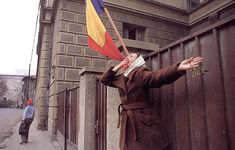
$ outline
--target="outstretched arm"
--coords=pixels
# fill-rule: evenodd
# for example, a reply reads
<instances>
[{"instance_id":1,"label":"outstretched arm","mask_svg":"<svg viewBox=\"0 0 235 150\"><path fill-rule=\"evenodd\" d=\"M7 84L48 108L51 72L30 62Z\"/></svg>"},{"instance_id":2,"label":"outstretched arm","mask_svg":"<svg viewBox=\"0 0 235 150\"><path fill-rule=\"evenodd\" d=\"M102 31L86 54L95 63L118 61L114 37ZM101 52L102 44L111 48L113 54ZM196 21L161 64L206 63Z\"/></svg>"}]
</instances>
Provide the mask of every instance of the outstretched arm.
<instances>
[{"instance_id":1,"label":"outstretched arm","mask_svg":"<svg viewBox=\"0 0 235 150\"><path fill-rule=\"evenodd\" d=\"M199 63L203 62L201 57L197 57L195 58L191 57L191 58L185 60L180 63L172 65L157 71L152 71L144 70L142 76L143 81L145 86L150 88L154 88L159 87L165 84L169 84L173 82L186 73L186 70L199 66Z\"/></svg>"}]
</instances>

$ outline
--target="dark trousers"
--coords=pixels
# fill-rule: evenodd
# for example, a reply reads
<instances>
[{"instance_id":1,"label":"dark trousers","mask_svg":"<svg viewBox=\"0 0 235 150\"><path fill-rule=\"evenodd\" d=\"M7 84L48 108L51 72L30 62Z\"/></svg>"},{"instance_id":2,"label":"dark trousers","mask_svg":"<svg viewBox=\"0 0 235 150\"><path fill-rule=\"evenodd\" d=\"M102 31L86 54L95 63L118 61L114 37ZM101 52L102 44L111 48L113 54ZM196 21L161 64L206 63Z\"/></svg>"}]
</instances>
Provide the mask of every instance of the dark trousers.
<instances>
[{"instance_id":1,"label":"dark trousers","mask_svg":"<svg viewBox=\"0 0 235 150\"><path fill-rule=\"evenodd\" d=\"M30 126L32 122L32 119L30 118L26 118L24 121L26 125L25 127L26 133L25 134L21 134L21 136L22 142L26 142L27 143L28 142L29 130Z\"/></svg>"}]
</instances>

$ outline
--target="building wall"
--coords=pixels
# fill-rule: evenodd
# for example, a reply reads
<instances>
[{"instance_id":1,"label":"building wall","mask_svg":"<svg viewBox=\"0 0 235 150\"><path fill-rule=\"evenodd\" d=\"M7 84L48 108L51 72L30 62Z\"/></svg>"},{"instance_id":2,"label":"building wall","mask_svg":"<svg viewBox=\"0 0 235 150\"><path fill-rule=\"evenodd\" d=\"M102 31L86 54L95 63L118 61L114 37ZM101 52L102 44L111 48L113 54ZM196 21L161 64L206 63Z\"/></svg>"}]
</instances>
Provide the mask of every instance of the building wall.
<instances>
[{"instance_id":1,"label":"building wall","mask_svg":"<svg viewBox=\"0 0 235 150\"><path fill-rule=\"evenodd\" d=\"M83 1L79 2L66 1L62 0L64 1L59 1L58 8L55 15L55 20L53 24L53 30L52 34L53 38L52 37L53 45L52 47L51 72L49 90L49 102L48 123L48 127L49 131L54 139L56 132L56 127L58 103L56 97L58 93L66 88L71 88L75 86L79 85L79 72L81 68L85 66L99 68L99 67L103 68L106 67L107 62L106 58L100 55L87 47L87 40L85 28L85 6Z\"/></svg>"},{"instance_id":2,"label":"building wall","mask_svg":"<svg viewBox=\"0 0 235 150\"><path fill-rule=\"evenodd\" d=\"M169 8L165 5L160 4L162 3L157 3L145 1L140 1L110 0L105 3L120 33L122 34L123 27L123 23L128 23L134 25L140 26L146 28L145 39L146 42L158 44L162 47L178 39L183 37L188 34L189 29L188 29L186 24L187 20L186 12L171 8ZM106 24L106 28L111 29L112 28L104 12L102 16L103 22ZM113 35L115 34L112 31L111 33ZM116 36L112 37L116 38Z\"/></svg>"},{"instance_id":3,"label":"building wall","mask_svg":"<svg viewBox=\"0 0 235 150\"><path fill-rule=\"evenodd\" d=\"M202 5L199 7L191 11L188 16L189 18L189 24L191 24L196 21L201 19L208 15L220 10L224 8L228 5L230 5L233 0L222 0L224 1L218 0L214 0L212 1L213 0L209 1L203 5Z\"/></svg>"},{"instance_id":4,"label":"building wall","mask_svg":"<svg viewBox=\"0 0 235 150\"><path fill-rule=\"evenodd\" d=\"M222 20L226 18L235 14L235 1L231 0L223 0L225 1L217 0L211 0L195 9L189 12L189 19L190 31L191 33L195 32L212 24L220 20Z\"/></svg>"},{"instance_id":5,"label":"building wall","mask_svg":"<svg viewBox=\"0 0 235 150\"><path fill-rule=\"evenodd\" d=\"M120 34L122 35L123 27L123 23L126 23L146 28L145 39L146 42L153 43L160 45L160 47L164 46L178 39L183 37L188 34L187 26L186 28L185 26L178 24L174 23L169 20L164 20L160 18L154 17L150 17L145 15L139 14L129 11L120 10L110 7L109 9L110 15L111 15ZM113 37L115 41L117 39L111 26L108 19L104 16L106 15L104 13L102 16L104 22L107 29Z\"/></svg>"},{"instance_id":6,"label":"building wall","mask_svg":"<svg viewBox=\"0 0 235 150\"><path fill-rule=\"evenodd\" d=\"M5 96L0 97L0 99L3 99L3 97L7 98L7 100L10 100L20 104L22 103L23 95L22 90L23 82L22 80L24 76L14 75L0 75L0 80L5 80L6 82L6 86L7 84L8 89L4 95Z\"/></svg>"},{"instance_id":7,"label":"building wall","mask_svg":"<svg viewBox=\"0 0 235 150\"><path fill-rule=\"evenodd\" d=\"M167 5L169 8L169 6L184 10L187 10L187 0L176 0L178 1L172 0L150 0L152 3L161 4ZM121 3L129 3L125 0L105 0L106 3L106 1L109 2L116 2L114 1ZM149 1L143 0L142 1L146 3ZM135 1L134 1L135 3L137 2Z\"/></svg>"},{"instance_id":8,"label":"building wall","mask_svg":"<svg viewBox=\"0 0 235 150\"><path fill-rule=\"evenodd\" d=\"M137 0L133 1L127 0L107 0L105 4L107 6L111 6L115 8L122 9L128 12L131 11L132 11L138 14L143 14L143 16L147 16L146 15L157 17L156 16L166 19L170 19L173 20L177 22L186 23L188 22L188 17L186 13L186 8L185 10L183 9L177 8L178 5L180 7L181 3L183 8L184 6L185 8L187 7L183 5L184 2L185 4L187 0L177 0L179 1L169 0L166 1L162 0ZM176 7L174 7L175 4Z\"/></svg>"},{"instance_id":9,"label":"building wall","mask_svg":"<svg viewBox=\"0 0 235 150\"><path fill-rule=\"evenodd\" d=\"M170 6L185 10L187 10L187 1L185 0L176 0L178 1L172 0L152 0L154 1L162 3Z\"/></svg>"},{"instance_id":10,"label":"building wall","mask_svg":"<svg viewBox=\"0 0 235 150\"><path fill-rule=\"evenodd\" d=\"M42 37L40 49L38 52L38 65L36 87L36 91L35 95L36 101L36 108L38 123L37 127L39 128L37 129L43 129L47 127L47 123L48 99L48 90L50 71L51 65L50 67L51 53L51 38L50 33L51 35L51 29L50 24L42 24L41 29L42 27L41 34L42 32Z\"/></svg>"},{"instance_id":11,"label":"building wall","mask_svg":"<svg viewBox=\"0 0 235 150\"><path fill-rule=\"evenodd\" d=\"M23 99L26 100L28 98L32 98L34 102L35 100L35 85L36 79L33 75L32 77L25 76L23 79L23 87L22 85Z\"/></svg>"}]
</instances>

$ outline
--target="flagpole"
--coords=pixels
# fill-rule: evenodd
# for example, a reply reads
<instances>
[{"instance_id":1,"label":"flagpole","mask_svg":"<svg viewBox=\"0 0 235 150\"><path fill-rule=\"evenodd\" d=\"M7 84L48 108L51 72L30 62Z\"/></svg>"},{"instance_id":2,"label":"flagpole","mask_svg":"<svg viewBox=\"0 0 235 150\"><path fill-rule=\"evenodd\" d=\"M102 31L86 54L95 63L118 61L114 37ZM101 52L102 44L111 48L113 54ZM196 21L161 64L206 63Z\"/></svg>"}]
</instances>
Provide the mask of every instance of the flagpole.
<instances>
[{"instance_id":1,"label":"flagpole","mask_svg":"<svg viewBox=\"0 0 235 150\"><path fill-rule=\"evenodd\" d=\"M126 55L127 57L129 54L129 53L123 41L123 40L118 31L115 24L114 23L107 9L108 8L104 8L106 14L109 20L110 21L113 28L118 38L121 43L123 48Z\"/></svg>"}]
</instances>

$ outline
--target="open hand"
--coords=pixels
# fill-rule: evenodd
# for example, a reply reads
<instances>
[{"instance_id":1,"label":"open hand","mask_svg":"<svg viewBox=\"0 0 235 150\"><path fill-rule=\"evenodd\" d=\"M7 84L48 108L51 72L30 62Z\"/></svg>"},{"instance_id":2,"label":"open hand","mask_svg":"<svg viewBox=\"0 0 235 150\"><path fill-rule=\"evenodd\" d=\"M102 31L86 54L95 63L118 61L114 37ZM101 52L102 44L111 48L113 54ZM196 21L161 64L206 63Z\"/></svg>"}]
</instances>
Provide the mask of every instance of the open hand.
<instances>
[{"instance_id":1,"label":"open hand","mask_svg":"<svg viewBox=\"0 0 235 150\"><path fill-rule=\"evenodd\" d=\"M184 71L192 68L198 67L201 62L202 62L203 58L201 57L194 57L196 58L191 57L191 58L185 60L181 62L179 66L178 67L179 72L180 71Z\"/></svg>"}]
</instances>

